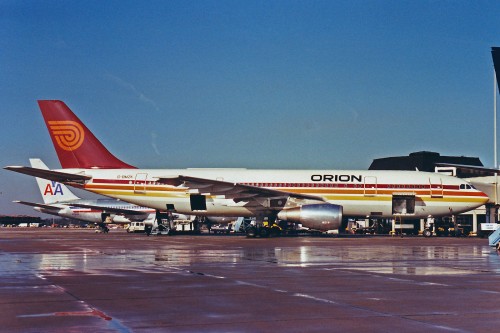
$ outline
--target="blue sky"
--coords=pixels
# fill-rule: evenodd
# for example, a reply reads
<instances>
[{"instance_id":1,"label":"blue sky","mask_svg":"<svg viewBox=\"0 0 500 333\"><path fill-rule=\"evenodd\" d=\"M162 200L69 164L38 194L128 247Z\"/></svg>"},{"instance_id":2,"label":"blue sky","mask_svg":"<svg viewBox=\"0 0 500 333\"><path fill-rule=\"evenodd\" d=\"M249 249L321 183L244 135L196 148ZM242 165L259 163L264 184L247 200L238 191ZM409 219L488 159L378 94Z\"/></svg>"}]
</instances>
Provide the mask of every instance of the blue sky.
<instances>
[{"instance_id":1,"label":"blue sky","mask_svg":"<svg viewBox=\"0 0 500 333\"><path fill-rule=\"evenodd\" d=\"M424 150L437 151L444 155L478 156L486 166L493 166L493 71L490 48L500 45L500 1L101 1L4 1L0 2L0 87L2 107L0 165L27 165L29 157L38 157L55 169L59 164L36 102L39 98L64 100L107 147L124 161L143 168L227 167L294 169L367 169L373 159ZM27 176L0 170L0 214L34 214L31 208L13 204L11 200L41 201L34 180Z\"/></svg>"}]
</instances>

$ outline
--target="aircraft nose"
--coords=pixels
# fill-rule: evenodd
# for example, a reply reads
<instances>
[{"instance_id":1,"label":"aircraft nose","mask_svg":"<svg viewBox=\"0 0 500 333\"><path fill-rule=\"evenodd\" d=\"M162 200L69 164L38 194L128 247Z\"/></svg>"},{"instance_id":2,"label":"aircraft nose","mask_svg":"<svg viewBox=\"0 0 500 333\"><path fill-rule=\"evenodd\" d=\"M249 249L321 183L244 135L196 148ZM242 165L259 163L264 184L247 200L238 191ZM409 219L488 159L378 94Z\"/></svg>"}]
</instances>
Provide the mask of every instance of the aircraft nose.
<instances>
[{"instance_id":1,"label":"aircraft nose","mask_svg":"<svg viewBox=\"0 0 500 333\"><path fill-rule=\"evenodd\" d=\"M487 193L483 192L482 190L476 189L477 193L476 195L477 199L477 207L481 206L488 203L492 203L494 202L494 198L490 197Z\"/></svg>"},{"instance_id":2,"label":"aircraft nose","mask_svg":"<svg viewBox=\"0 0 500 333\"><path fill-rule=\"evenodd\" d=\"M482 196L482 204L485 204L491 201L492 201L487 194L481 191L479 191L481 196Z\"/></svg>"}]
</instances>

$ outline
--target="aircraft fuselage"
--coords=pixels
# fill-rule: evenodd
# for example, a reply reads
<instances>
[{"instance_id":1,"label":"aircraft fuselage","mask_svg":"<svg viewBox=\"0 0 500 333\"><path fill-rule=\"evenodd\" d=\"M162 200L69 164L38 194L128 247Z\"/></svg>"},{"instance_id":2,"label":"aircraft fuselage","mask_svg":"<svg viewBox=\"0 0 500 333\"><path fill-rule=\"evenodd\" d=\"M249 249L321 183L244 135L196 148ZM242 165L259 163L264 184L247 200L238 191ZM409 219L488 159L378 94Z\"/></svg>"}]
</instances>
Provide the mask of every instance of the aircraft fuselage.
<instances>
[{"instance_id":1,"label":"aircraft fuselage","mask_svg":"<svg viewBox=\"0 0 500 333\"><path fill-rule=\"evenodd\" d=\"M457 214L471 210L484 204L488 199L485 194L471 187L469 183L457 178L441 174L415 171L375 171L353 170L259 170L239 169L182 169L174 170L164 169L65 169L59 171L84 174L93 178L82 187L92 192L119 199L139 205L164 210L169 208L183 214L222 216L254 216L268 213L265 205L254 205L250 199L237 202L222 195L211 195L210 188L193 190L187 187L167 185L158 180L166 177L180 175L216 180L260 188L320 197L326 202L342 206L344 216L365 216L394 217L394 198L403 197L414 197L414 210L405 213L416 218ZM193 209L192 195L203 195L206 202L206 209Z\"/></svg>"}]
</instances>

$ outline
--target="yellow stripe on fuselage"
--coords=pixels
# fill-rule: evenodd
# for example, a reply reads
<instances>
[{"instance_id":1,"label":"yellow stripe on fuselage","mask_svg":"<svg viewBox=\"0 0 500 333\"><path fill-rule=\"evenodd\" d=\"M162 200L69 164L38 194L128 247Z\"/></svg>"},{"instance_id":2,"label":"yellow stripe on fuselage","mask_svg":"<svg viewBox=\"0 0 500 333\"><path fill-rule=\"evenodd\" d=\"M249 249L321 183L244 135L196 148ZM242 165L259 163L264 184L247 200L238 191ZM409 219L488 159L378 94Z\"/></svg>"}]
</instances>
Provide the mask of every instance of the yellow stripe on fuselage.
<instances>
[{"instance_id":1,"label":"yellow stripe on fuselage","mask_svg":"<svg viewBox=\"0 0 500 333\"><path fill-rule=\"evenodd\" d=\"M295 188L284 189L280 188L279 190L285 192L313 195L324 198L325 200L333 202L338 201L391 201L393 193L401 193L406 191L382 190L376 190L377 194L368 193L363 189L343 189L339 188L331 189L317 189L309 188L299 189ZM149 186L145 189L131 185L102 185L93 183L85 186L86 189L99 194L110 196L158 197L165 198L173 197L180 198L189 196L188 191L179 191L179 189L162 186ZM413 191L407 191L408 193L415 193L417 200L437 202L463 202L480 203L484 201L484 197L476 196L472 193L456 191L450 191L444 190L442 196L431 196L429 190L417 190Z\"/></svg>"}]
</instances>

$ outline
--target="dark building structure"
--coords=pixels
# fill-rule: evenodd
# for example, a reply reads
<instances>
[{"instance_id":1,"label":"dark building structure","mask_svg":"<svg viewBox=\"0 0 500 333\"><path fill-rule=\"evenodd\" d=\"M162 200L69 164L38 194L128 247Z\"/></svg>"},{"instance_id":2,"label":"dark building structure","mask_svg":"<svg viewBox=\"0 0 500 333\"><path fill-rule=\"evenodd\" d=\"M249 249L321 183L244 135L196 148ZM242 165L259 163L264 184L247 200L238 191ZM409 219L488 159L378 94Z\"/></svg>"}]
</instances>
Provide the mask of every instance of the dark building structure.
<instances>
[{"instance_id":1,"label":"dark building structure","mask_svg":"<svg viewBox=\"0 0 500 333\"><path fill-rule=\"evenodd\" d=\"M452 156L443 156L435 152L421 151L412 153L407 156L388 157L384 158L374 159L368 170L415 170L431 172L435 171L436 164L445 163L461 165L478 166L482 167L483 165L478 157ZM461 178L472 177L478 176L478 171L468 170L461 168L457 170L457 176Z\"/></svg>"}]
</instances>

